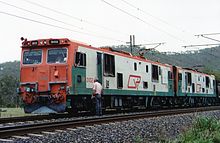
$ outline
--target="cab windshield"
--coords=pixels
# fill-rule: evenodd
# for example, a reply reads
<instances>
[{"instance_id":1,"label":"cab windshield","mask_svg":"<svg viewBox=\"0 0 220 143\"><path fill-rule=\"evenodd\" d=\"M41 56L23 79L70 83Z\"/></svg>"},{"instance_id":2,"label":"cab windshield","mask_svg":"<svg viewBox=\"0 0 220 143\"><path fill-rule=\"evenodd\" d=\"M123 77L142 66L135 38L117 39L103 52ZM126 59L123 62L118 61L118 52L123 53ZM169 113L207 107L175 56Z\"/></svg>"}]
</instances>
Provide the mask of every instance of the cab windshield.
<instances>
[{"instance_id":1,"label":"cab windshield","mask_svg":"<svg viewBox=\"0 0 220 143\"><path fill-rule=\"evenodd\" d=\"M42 59L42 50L31 50L29 51L24 51L23 56L23 64L40 64Z\"/></svg>"},{"instance_id":2,"label":"cab windshield","mask_svg":"<svg viewBox=\"0 0 220 143\"><path fill-rule=\"evenodd\" d=\"M65 48L57 48L55 49L49 49L48 52L47 59L47 63L66 63L67 57L67 49Z\"/></svg>"}]
</instances>

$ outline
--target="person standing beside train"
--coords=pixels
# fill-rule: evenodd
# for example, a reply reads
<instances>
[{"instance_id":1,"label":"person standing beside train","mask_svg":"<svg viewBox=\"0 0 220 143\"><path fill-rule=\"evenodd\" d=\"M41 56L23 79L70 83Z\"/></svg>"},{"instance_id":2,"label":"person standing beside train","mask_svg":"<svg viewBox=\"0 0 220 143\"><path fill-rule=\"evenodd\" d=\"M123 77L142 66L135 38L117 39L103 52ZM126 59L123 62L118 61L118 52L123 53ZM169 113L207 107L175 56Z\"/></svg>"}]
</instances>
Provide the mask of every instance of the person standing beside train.
<instances>
[{"instance_id":1,"label":"person standing beside train","mask_svg":"<svg viewBox=\"0 0 220 143\"><path fill-rule=\"evenodd\" d=\"M92 98L95 98L96 102L96 114L97 116L101 116L102 114L102 107L101 98L103 90L101 83L99 82L97 78L94 79L93 87L93 91Z\"/></svg>"}]
</instances>

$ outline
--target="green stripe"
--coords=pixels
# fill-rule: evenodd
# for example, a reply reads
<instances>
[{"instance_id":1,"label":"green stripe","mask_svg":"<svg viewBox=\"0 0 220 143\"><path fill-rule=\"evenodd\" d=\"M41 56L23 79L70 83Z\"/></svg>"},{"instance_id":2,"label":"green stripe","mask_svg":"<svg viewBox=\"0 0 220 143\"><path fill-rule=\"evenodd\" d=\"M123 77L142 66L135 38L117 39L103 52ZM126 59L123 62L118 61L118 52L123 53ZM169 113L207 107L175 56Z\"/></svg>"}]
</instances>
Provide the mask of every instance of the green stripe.
<instances>
[{"instance_id":1,"label":"green stripe","mask_svg":"<svg viewBox=\"0 0 220 143\"><path fill-rule=\"evenodd\" d=\"M184 96L188 95L186 96L199 97L216 97L216 96L215 92L214 94L205 94L201 93L203 94L197 93L188 93L184 94L186 93L182 93L179 95L177 96Z\"/></svg>"}]
</instances>

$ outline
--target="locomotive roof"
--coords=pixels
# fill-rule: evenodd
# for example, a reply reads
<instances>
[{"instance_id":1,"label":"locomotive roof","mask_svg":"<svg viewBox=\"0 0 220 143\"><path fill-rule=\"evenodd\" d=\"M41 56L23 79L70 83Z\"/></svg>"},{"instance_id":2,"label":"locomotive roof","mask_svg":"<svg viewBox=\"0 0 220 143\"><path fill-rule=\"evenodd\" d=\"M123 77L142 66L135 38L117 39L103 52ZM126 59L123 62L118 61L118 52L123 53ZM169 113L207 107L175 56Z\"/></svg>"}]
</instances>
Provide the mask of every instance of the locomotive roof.
<instances>
[{"instance_id":1,"label":"locomotive roof","mask_svg":"<svg viewBox=\"0 0 220 143\"><path fill-rule=\"evenodd\" d=\"M137 56L133 55L129 52L124 51L120 50L117 50L110 47L102 47L100 48L94 47L90 45L83 42L82 42L75 40L70 40L67 38L52 38L44 39L30 40L24 39L22 36L21 40L24 42L22 42L22 46L23 48L28 47L35 46L31 44L33 43L31 42L37 42L37 46L45 46L44 41L46 41L46 43L49 43L52 45L50 42L54 40L58 40L62 42L58 44L68 45L72 42L73 43L75 43L86 48L90 48L96 50L102 51L108 53L125 57L135 59L139 61L148 62L159 65L168 67L172 67L172 65L171 64L163 63L156 61L152 61L142 56ZM177 66L178 68L191 71L193 72L200 73L205 75L209 75L209 74L198 71L194 69L181 67ZM55 45L57 44L53 44ZM212 74L211 76L213 76Z\"/></svg>"},{"instance_id":2,"label":"locomotive roof","mask_svg":"<svg viewBox=\"0 0 220 143\"><path fill-rule=\"evenodd\" d=\"M177 67L184 70L192 71L190 72L198 73L202 74L206 76L215 76L213 75L199 71L191 68L183 67Z\"/></svg>"},{"instance_id":3,"label":"locomotive roof","mask_svg":"<svg viewBox=\"0 0 220 143\"><path fill-rule=\"evenodd\" d=\"M27 39L22 37L21 39L22 41L22 46L20 47L24 48L37 47L35 46L41 47L46 45L49 46L55 46L59 44L62 45L68 45L72 43L76 43L77 45L96 50L102 51L107 53L121 56L134 59L145 62L148 62L163 66L171 67L173 65L161 63L156 61L152 61L142 56L136 56L131 54L131 53L124 51L120 50L116 50L109 47L104 47L100 48L94 47L90 45L79 41L66 38L51 38L43 39L31 40L27 40ZM57 42L59 43L51 43L51 41Z\"/></svg>"}]
</instances>

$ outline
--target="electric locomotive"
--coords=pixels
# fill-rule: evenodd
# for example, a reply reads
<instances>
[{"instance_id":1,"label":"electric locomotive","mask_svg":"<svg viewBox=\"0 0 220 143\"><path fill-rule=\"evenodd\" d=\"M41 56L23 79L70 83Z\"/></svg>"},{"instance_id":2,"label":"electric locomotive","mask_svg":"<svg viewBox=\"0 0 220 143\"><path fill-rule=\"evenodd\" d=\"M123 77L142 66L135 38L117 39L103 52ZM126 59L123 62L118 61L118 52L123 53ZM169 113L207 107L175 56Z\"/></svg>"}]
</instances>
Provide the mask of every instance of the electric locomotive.
<instances>
[{"instance_id":1,"label":"electric locomotive","mask_svg":"<svg viewBox=\"0 0 220 143\"><path fill-rule=\"evenodd\" d=\"M192 70L148 60L140 56L135 56L127 52L119 51L109 48L96 48L86 44L64 38L60 39L42 39L29 41L26 39L22 38L22 44L19 94L21 95L25 105L24 109L26 113L54 113L67 111L73 113L82 110L91 110L91 97L94 78L98 78L104 88L102 99L104 109L112 108L116 109L129 108L146 108L156 106L161 106L165 105L170 106L174 105L185 106L199 104L214 104L217 97L216 93L215 76L202 73Z\"/></svg>"}]
</instances>

